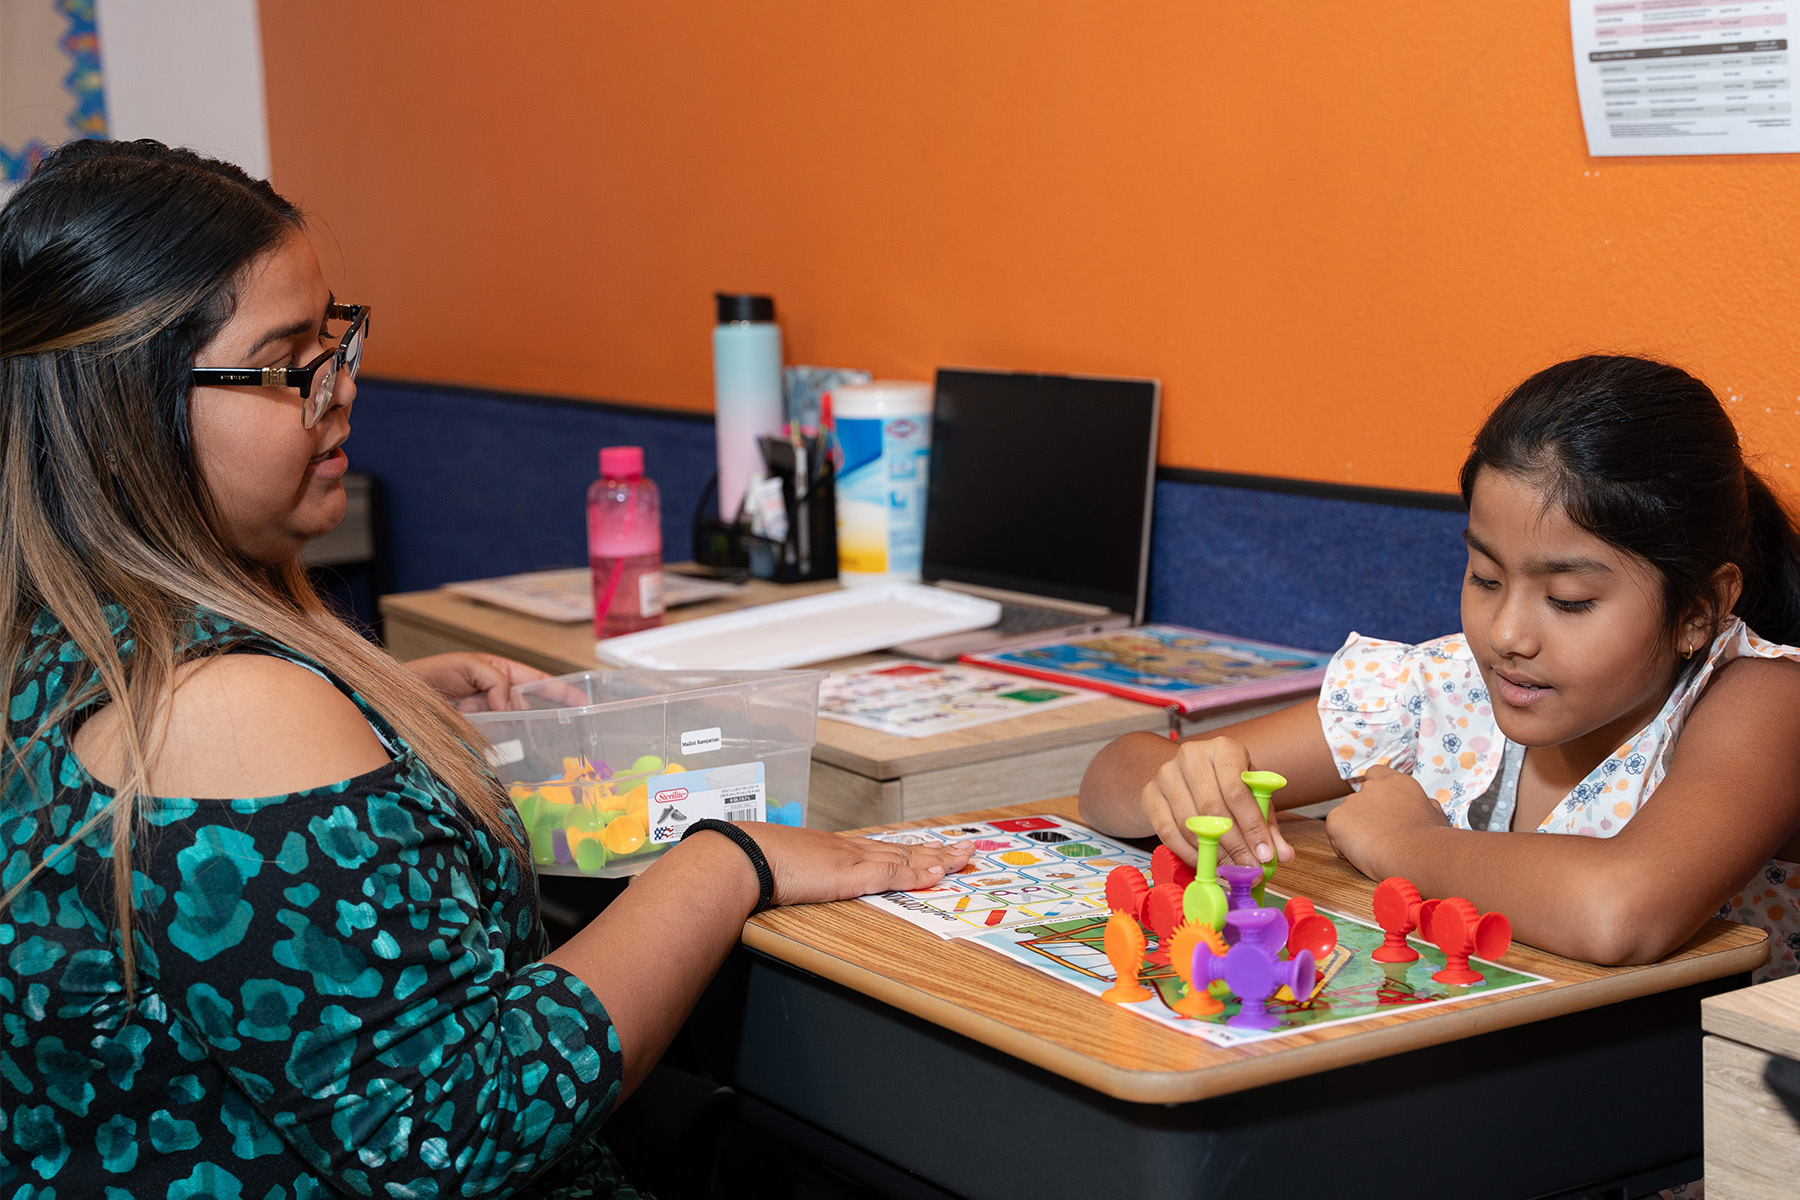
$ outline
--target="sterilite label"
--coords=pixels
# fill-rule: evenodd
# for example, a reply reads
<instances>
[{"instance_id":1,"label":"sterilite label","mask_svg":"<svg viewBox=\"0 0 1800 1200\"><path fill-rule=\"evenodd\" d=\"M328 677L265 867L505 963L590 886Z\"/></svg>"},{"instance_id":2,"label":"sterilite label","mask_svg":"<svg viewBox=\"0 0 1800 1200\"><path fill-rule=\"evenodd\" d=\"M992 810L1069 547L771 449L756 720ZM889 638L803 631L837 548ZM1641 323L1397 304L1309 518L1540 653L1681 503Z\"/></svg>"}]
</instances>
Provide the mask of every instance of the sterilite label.
<instances>
[{"instance_id":1,"label":"sterilite label","mask_svg":"<svg viewBox=\"0 0 1800 1200\"><path fill-rule=\"evenodd\" d=\"M681 750L684 756L716 751L722 748L723 740L721 727L702 729L683 732L680 738Z\"/></svg>"},{"instance_id":2,"label":"sterilite label","mask_svg":"<svg viewBox=\"0 0 1800 1200\"><path fill-rule=\"evenodd\" d=\"M765 772L762 762L750 762L663 774L647 780L650 838L653 844L669 844L679 841L686 828L698 820L761 821L766 818Z\"/></svg>"}]
</instances>

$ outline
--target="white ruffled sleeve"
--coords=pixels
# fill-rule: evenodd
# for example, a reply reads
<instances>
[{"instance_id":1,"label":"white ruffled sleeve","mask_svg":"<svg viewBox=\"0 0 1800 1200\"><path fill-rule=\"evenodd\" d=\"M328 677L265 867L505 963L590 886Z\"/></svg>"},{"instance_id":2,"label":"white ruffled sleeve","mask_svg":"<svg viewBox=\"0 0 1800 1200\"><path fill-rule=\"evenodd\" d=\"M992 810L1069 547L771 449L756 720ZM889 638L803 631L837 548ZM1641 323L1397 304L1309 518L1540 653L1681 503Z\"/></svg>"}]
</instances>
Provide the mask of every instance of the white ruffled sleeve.
<instances>
[{"instance_id":1,"label":"white ruffled sleeve","mask_svg":"<svg viewBox=\"0 0 1800 1200\"><path fill-rule=\"evenodd\" d=\"M1418 741L1417 731L1424 698L1422 671L1417 646L1363 637L1354 632L1329 663L1318 703L1323 733L1341 778L1358 779L1372 766L1383 765L1410 775L1416 765Z\"/></svg>"}]
</instances>

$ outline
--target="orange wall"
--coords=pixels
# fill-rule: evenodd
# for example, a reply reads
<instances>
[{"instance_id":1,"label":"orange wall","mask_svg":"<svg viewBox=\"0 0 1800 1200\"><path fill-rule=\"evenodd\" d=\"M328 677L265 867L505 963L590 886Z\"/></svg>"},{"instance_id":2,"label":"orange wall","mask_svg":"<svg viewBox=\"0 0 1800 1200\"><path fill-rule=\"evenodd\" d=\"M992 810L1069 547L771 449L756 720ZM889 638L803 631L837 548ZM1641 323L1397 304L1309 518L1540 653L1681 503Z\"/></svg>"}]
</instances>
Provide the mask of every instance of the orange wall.
<instances>
[{"instance_id":1,"label":"orange wall","mask_svg":"<svg viewBox=\"0 0 1800 1200\"><path fill-rule=\"evenodd\" d=\"M820 0L384 4L262 3L275 183L315 213L338 294L376 305L368 368L384 375L707 410L712 290L762 290L777 296L790 361L866 367L883 376L925 378L938 363L1160 376L1165 384L1165 464L1447 491L1485 407L1523 374L1595 347L1653 353L1689 366L1720 390L1779 487L1799 495L1800 353L1800 155L1590 160L1579 121L1564 0L1518 0L1471 10L1436 0L1197 3L1192 0L922 0L882 5Z\"/></svg>"}]
</instances>

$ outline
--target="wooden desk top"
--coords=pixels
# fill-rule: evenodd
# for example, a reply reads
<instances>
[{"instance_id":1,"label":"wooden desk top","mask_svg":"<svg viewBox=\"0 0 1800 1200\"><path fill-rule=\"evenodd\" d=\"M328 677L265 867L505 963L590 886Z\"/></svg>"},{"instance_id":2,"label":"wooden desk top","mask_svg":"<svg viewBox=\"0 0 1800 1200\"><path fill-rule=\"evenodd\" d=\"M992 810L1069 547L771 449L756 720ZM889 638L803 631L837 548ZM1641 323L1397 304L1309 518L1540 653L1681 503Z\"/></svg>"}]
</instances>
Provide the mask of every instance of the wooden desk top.
<instances>
[{"instance_id":1,"label":"wooden desk top","mask_svg":"<svg viewBox=\"0 0 1800 1200\"><path fill-rule=\"evenodd\" d=\"M750 920L742 940L752 948L1121 1100L1146 1103L1176 1103L1198 1100L1752 970L1766 959L1766 934L1734 923L1711 919L1689 943L1660 963L1641 967L1602 968L1516 945L1503 961L1554 981L1525 991L1473 997L1462 1003L1312 1029L1230 1050L1164 1027L968 942L942 940L859 901L773 910ZM1298 853L1294 862L1282 866L1277 880L1326 907L1371 920L1373 885L1330 850L1323 822L1283 815L1283 832ZM904 822L884 829L939 825L1048 812L1077 819L1073 798Z\"/></svg>"},{"instance_id":2,"label":"wooden desk top","mask_svg":"<svg viewBox=\"0 0 1800 1200\"><path fill-rule=\"evenodd\" d=\"M488 604L443 589L383 595L379 602L385 617L400 616L409 623L464 640L492 646L494 651L559 674L601 667L593 652L595 638L591 621L553 622ZM742 592L712 601L669 610L665 619L670 623L738 611L750 607L836 589L836 581L790 585L778 585L751 579Z\"/></svg>"},{"instance_id":3,"label":"wooden desk top","mask_svg":"<svg viewBox=\"0 0 1800 1200\"><path fill-rule=\"evenodd\" d=\"M1094 701L923 738L901 738L837 721L819 720L815 760L877 780L897 779L906 775L1117 737L1130 731L1166 729L1165 710L1107 695ZM556 623L499 608L446 591L436 590L383 596L380 601L384 615L475 648L510 657L558 675L602 666L593 655L594 635L588 623ZM836 589L836 581L782 586L753 579L741 594L669 611L668 620L673 623ZM866 655L821 665L840 668L877 660L881 655ZM1202 714L1213 719L1232 710L1220 709Z\"/></svg>"}]
</instances>

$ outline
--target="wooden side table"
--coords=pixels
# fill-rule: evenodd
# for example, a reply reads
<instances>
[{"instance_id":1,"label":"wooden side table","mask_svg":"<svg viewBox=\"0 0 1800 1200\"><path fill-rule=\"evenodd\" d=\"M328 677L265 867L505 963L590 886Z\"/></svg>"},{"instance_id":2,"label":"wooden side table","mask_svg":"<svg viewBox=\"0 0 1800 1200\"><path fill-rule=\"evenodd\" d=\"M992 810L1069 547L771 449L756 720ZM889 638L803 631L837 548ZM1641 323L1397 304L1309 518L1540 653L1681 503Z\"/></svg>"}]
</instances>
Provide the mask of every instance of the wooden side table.
<instances>
[{"instance_id":1,"label":"wooden side table","mask_svg":"<svg viewBox=\"0 0 1800 1200\"><path fill-rule=\"evenodd\" d=\"M1800 1192L1800 977L1790 977L1706 999L1702 1003L1702 1025L1706 1032L1703 1063L1705 1170L1707 1200L1788 1200Z\"/></svg>"},{"instance_id":2,"label":"wooden side table","mask_svg":"<svg viewBox=\"0 0 1800 1200\"><path fill-rule=\"evenodd\" d=\"M993 805L1040 801L1075 793L1088 763L1105 744L1127 732L1167 730L1165 709L1109 696L1089 702L925 738L902 738L831 720L819 720L809 786L808 825L829 830L845 830L953 813ZM557 675L597 668L592 628L585 623L555 623L484 604L446 590L386 595L380 598L388 650L403 660L451 650L477 650L504 655ZM742 594L669 611L667 620L677 622L830 590L836 582L786 585L752 581ZM1269 712L1294 702L1299 696L1209 712L1182 723L1183 733L1193 733ZM842 668L874 661L882 655L867 655L819 665Z\"/></svg>"}]
</instances>

